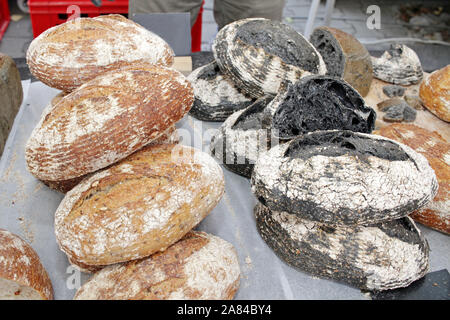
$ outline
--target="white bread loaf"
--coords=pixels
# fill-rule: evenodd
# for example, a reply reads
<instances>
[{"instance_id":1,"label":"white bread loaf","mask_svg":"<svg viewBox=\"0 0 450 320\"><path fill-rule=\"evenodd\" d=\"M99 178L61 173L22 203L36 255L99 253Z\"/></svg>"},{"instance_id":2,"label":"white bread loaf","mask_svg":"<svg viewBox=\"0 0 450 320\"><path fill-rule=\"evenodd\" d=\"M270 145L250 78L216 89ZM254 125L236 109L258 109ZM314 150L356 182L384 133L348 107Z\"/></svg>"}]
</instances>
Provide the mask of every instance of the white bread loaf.
<instances>
[{"instance_id":1,"label":"white bread loaf","mask_svg":"<svg viewBox=\"0 0 450 320\"><path fill-rule=\"evenodd\" d=\"M229 242L203 232L190 232L182 239L170 247L165 251L140 260L136 260L123 264L116 264L105 268L97 273L79 289L74 298L78 300L120 300L129 299L136 300L177 299L181 300L232 299L239 286L240 270L235 249Z\"/></svg>"},{"instance_id":2,"label":"white bread loaf","mask_svg":"<svg viewBox=\"0 0 450 320\"><path fill-rule=\"evenodd\" d=\"M51 28L47 30L33 40L28 49L26 58L31 72L37 79L50 86L67 92L71 91L102 73L121 67L132 62L140 61L165 66L172 66L174 53L167 43L158 36L132 21L120 15L106 15L93 18L79 18Z\"/></svg>"},{"instance_id":3,"label":"white bread loaf","mask_svg":"<svg viewBox=\"0 0 450 320\"><path fill-rule=\"evenodd\" d=\"M86 83L71 93L63 97L56 105L47 107L26 145L26 158L28 170L40 180L56 181L72 179L104 168L122 159L158 138L188 112L193 102L193 90L190 84L182 74L172 69L144 64L134 64L121 69L104 74Z\"/></svg>"},{"instance_id":4,"label":"white bread loaf","mask_svg":"<svg viewBox=\"0 0 450 320\"><path fill-rule=\"evenodd\" d=\"M221 168L208 154L186 146L164 144L145 147L119 163L99 172L84 180L67 193L55 213L55 231L57 241L60 247L68 256L71 262L85 269L93 269L89 266L102 266L142 258L163 250L181 238L201 221L219 202L224 191L224 178Z\"/></svg>"},{"instance_id":5,"label":"white bread loaf","mask_svg":"<svg viewBox=\"0 0 450 320\"><path fill-rule=\"evenodd\" d=\"M48 300L53 299L53 291L51 282L46 271L42 265L36 252L22 239L6 230L0 229L0 300Z\"/></svg>"}]
</instances>

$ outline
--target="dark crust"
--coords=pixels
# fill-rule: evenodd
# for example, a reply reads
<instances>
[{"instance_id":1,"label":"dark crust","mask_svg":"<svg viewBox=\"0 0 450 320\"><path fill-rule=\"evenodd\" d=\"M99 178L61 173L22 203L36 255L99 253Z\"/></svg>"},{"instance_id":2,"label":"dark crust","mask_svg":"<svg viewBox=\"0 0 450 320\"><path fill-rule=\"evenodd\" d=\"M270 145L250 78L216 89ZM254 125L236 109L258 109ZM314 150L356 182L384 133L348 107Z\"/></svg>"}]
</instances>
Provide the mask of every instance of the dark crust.
<instances>
[{"instance_id":1,"label":"dark crust","mask_svg":"<svg viewBox=\"0 0 450 320\"><path fill-rule=\"evenodd\" d=\"M270 123L270 119L267 119L264 111L267 105L273 100L273 96L266 96L257 100L250 106L238 117L234 123L231 128L233 129L248 130L265 129L269 129Z\"/></svg>"},{"instance_id":2,"label":"dark crust","mask_svg":"<svg viewBox=\"0 0 450 320\"><path fill-rule=\"evenodd\" d=\"M303 78L294 84L288 86L286 94L283 100L278 107L273 118L273 127L278 130L280 138L291 138L298 135L317 130L348 130L366 133L371 133L375 127L376 113L373 109L367 106L361 96L346 82L337 78L326 76L311 76Z\"/></svg>"},{"instance_id":3,"label":"dark crust","mask_svg":"<svg viewBox=\"0 0 450 320\"><path fill-rule=\"evenodd\" d=\"M290 265L311 275L342 282L365 290L369 290L366 285L367 279L367 273L351 264L351 257L354 257L356 252L360 250L368 250L367 254L373 254L371 250L376 250L376 248L360 248L354 237L356 232L347 234L347 238L343 239L341 243L345 248L342 254L338 256L336 260L313 248L311 245L329 247L326 235L335 232L335 228L324 225L320 227L320 231L311 232L303 241L294 240L282 226L272 218L272 212L266 207L259 202L254 209L255 218L258 231L262 238L278 257ZM378 228L390 237L394 237L399 239L404 242L419 245L426 255L428 255L429 249L428 244L424 238L418 232L409 219L404 218L370 226ZM425 261L418 275L424 275L428 265Z\"/></svg>"},{"instance_id":4,"label":"dark crust","mask_svg":"<svg viewBox=\"0 0 450 320\"><path fill-rule=\"evenodd\" d=\"M318 56L311 45L292 28L280 22L268 20L252 20L244 24L237 29L235 41L245 43L264 50L271 55L280 57L285 63L299 67L312 73L318 73Z\"/></svg>"},{"instance_id":5,"label":"dark crust","mask_svg":"<svg viewBox=\"0 0 450 320\"><path fill-rule=\"evenodd\" d=\"M201 99L203 97L195 96L194 102L189 112L190 115L200 120L205 121L221 122L233 113L237 111L245 108L252 104L256 100L248 97L248 101L237 103L229 101L227 96L223 96L219 104L215 105L208 104ZM214 81L217 76L224 76L217 64L218 63L213 62L203 67L197 78L208 81ZM238 93L244 94L237 86L236 89Z\"/></svg>"}]
</instances>

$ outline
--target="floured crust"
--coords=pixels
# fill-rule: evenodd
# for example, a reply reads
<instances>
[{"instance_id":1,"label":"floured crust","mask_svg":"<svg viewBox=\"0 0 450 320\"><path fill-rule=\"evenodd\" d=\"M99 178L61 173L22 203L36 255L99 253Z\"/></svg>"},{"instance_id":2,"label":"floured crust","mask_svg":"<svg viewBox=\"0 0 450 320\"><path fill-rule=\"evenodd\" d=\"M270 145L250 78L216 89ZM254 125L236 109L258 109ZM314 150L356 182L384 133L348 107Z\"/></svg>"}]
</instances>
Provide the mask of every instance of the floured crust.
<instances>
[{"instance_id":1,"label":"floured crust","mask_svg":"<svg viewBox=\"0 0 450 320\"><path fill-rule=\"evenodd\" d=\"M447 122L450 122L450 65L449 65L432 73L420 84L419 95L424 104L427 109L441 119Z\"/></svg>"},{"instance_id":2,"label":"floured crust","mask_svg":"<svg viewBox=\"0 0 450 320\"><path fill-rule=\"evenodd\" d=\"M231 244L219 238L203 232L189 232L184 238L171 246L165 251L140 260L131 261L127 263L108 266L97 273L79 289L74 298L78 300L159 300L163 299L198 300L210 300L214 299L229 300L233 298L239 286L240 270L235 249Z\"/></svg>"},{"instance_id":3,"label":"floured crust","mask_svg":"<svg viewBox=\"0 0 450 320\"><path fill-rule=\"evenodd\" d=\"M66 193L69 191L84 179L92 175L92 173L71 179L58 181L42 181L45 185L52 189L62 193ZM170 126L161 136L154 141L149 144L150 145L163 144L167 143L168 144L174 144L179 143L179 136L175 125Z\"/></svg>"},{"instance_id":4,"label":"floured crust","mask_svg":"<svg viewBox=\"0 0 450 320\"><path fill-rule=\"evenodd\" d=\"M315 48L300 34L288 26L278 22L260 18L250 18L236 21L227 25L220 30L215 39L212 49L216 60L222 72L226 74L235 82L236 86L245 91L249 96L257 98L267 95L273 95L277 94L281 85L285 82L294 82L304 76L314 74L326 74L326 67L322 58ZM251 44L239 37L240 33L248 33L248 38L254 39L256 33L267 39L257 45ZM285 48L289 53L281 54L275 54L276 49L271 52L271 48ZM299 54L298 61L294 64L290 63L286 58ZM275 39L280 36L279 43ZM285 32L287 37L282 37Z\"/></svg>"},{"instance_id":5,"label":"floured crust","mask_svg":"<svg viewBox=\"0 0 450 320\"><path fill-rule=\"evenodd\" d=\"M243 94L239 88L226 76L221 72L216 62L214 61L195 70L187 77L194 89L195 100L190 112L191 115L200 120L207 121L223 121L234 112L243 109L253 103L254 99L250 98Z\"/></svg>"},{"instance_id":6,"label":"floured crust","mask_svg":"<svg viewBox=\"0 0 450 320\"><path fill-rule=\"evenodd\" d=\"M26 145L26 158L28 170L40 180L58 181L72 179L101 169L125 157L158 138L188 112L193 102L193 90L188 80L180 73L172 69L144 64L134 64L120 70L104 74L86 83L60 100L57 104L48 106L44 111L39 122L33 131Z\"/></svg>"},{"instance_id":7,"label":"floured crust","mask_svg":"<svg viewBox=\"0 0 450 320\"><path fill-rule=\"evenodd\" d=\"M101 266L141 258L163 250L182 237L208 215L220 200L224 191L224 177L219 165L207 154L189 147L165 144L146 147L120 162L87 178L68 192L55 213L55 231L58 244L73 262L90 266Z\"/></svg>"},{"instance_id":8,"label":"floured crust","mask_svg":"<svg viewBox=\"0 0 450 320\"><path fill-rule=\"evenodd\" d=\"M174 52L163 39L134 22L119 15L105 15L93 18L79 18L48 29L32 41L27 51L27 60L31 73L42 82L52 87L69 92L102 73L122 67L130 63L139 61L164 66L171 66L174 58Z\"/></svg>"},{"instance_id":9,"label":"floured crust","mask_svg":"<svg viewBox=\"0 0 450 320\"><path fill-rule=\"evenodd\" d=\"M3 299L25 299L32 298L49 300L53 299L53 290L51 282L46 271L41 263L37 254L26 242L17 236L5 230L0 229L0 279L5 279L0 282L0 296ZM12 289L14 284L16 286L12 295L6 288ZM24 293L27 297L21 297Z\"/></svg>"},{"instance_id":10,"label":"floured crust","mask_svg":"<svg viewBox=\"0 0 450 320\"><path fill-rule=\"evenodd\" d=\"M439 231L450 234L450 144L436 132L432 132L412 124L393 124L382 128L376 133L404 144L410 147L425 157L435 172L439 186L437 194L432 201L427 204L423 208L412 213L411 216L414 220Z\"/></svg>"},{"instance_id":11,"label":"floured crust","mask_svg":"<svg viewBox=\"0 0 450 320\"><path fill-rule=\"evenodd\" d=\"M278 256L289 264L313 275L344 282L365 290L378 291L405 287L424 276L429 268L429 249L428 244L412 220L407 217L397 220L365 226L340 226L332 227L316 222L300 218L295 215L279 211L272 211L258 202L254 210L258 231L263 239L274 251Z\"/></svg>"},{"instance_id":12,"label":"floured crust","mask_svg":"<svg viewBox=\"0 0 450 320\"><path fill-rule=\"evenodd\" d=\"M292 140L285 144L279 145L260 155L255 166L252 177L252 190L259 199L272 210L286 211L300 216L299 217L333 225L346 225L376 223L400 218L424 206L436 196L438 186L435 174L425 158L407 146L381 136L345 131L316 131ZM325 144L320 139L336 142L336 146ZM287 155L291 151L299 155ZM303 146L306 150L297 149Z\"/></svg>"}]
</instances>

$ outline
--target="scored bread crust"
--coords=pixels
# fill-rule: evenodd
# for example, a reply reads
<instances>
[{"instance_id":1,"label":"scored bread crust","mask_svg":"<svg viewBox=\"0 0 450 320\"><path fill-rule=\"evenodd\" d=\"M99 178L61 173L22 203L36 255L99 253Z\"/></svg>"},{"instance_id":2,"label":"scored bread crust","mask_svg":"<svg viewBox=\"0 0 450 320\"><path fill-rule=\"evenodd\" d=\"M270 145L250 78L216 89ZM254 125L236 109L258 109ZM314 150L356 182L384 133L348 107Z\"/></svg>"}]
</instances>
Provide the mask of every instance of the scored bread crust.
<instances>
[{"instance_id":1,"label":"scored bread crust","mask_svg":"<svg viewBox=\"0 0 450 320\"><path fill-rule=\"evenodd\" d=\"M90 266L101 266L141 258L163 250L182 237L202 220L219 203L224 191L224 177L220 166L207 154L187 146L163 144L145 147L119 163L99 172L84 180L67 193L55 213L55 231L57 241L60 247L74 263Z\"/></svg>"},{"instance_id":2,"label":"scored bread crust","mask_svg":"<svg viewBox=\"0 0 450 320\"><path fill-rule=\"evenodd\" d=\"M128 66L120 70L104 74L88 82L64 97L54 105L49 105L44 111L39 122L33 131L27 143L25 153L28 170L40 180L57 181L71 179L96 171L122 159L158 138L189 111L193 102L193 90L188 80L178 71L168 68L139 63Z\"/></svg>"},{"instance_id":3,"label":"scored bread crust","mask_svg":"<svg viewBox=\"0 0 450 320\"><path fill-rule=\"evenodd\" d=\"M175 53L163 39L134 22L120 15L106 15L93 18L79 18L51 28L45 31L32 41L27 51L27 62L31 72L37 79L50 86L67 92L71 91L102 73L122 67L127 64L138 61L165 66L172 66Z\"/></svg>"},{"instance_id":4,"label":"scored bread crust","mask_svg":"<svg viewBox=\"0 0 450 320\"><path fill-rule=\"evenodd\" d=\"M432 132L412 124L393 124L382 128L376 132L376 134L395 140L410 147L425 157L435 172L439 186L437 194L430 202L421 209L413 212L410 216L416 221L429 227L450 235L450 144L436 132Z\"/></svg>"},{"instance_id":5,"label":"scored bread crust","mask_svg":"<svg viewBox=\"0 0 450 320\"><path fill-rule=\"evenodd\" d=\"M49 277L38 256L31 246L19 237L6 230L0 229L0 278L12 281L23 287L28 287L33 289L40 295L41 299L48 300L53 299L53 288ZM14 294L20 297L21 292L18 291Z\"/></svg>"},{"instance_id":6,"label":"scored bread crust","mask_svg":"<svg viewBox=\"0 0 450 320\"><path fill-rule=\"evenodd\" d=\"M163 299L196 300L216 299L225 300L232 300L239 286L240 270L237 255L233 245L215 236L202 232L191 231L182 239L171 246L165 251L140 260L136 260L121 264L116 264L105 268L98 272L76 292L74 299L79 300L157 300Z\"/></svg>"},{"instance_id":7,"label":"scored bread crust","mask_svg":"<svg viewBox=\"0 0 450 320\"><path fill-rule=\"evenodd\" d=\"M449 65L432 73L420 84L419 93L421 99L428 110L441 119L447 122L450 122L450 65Z\"/></svg>"}]
</instances>

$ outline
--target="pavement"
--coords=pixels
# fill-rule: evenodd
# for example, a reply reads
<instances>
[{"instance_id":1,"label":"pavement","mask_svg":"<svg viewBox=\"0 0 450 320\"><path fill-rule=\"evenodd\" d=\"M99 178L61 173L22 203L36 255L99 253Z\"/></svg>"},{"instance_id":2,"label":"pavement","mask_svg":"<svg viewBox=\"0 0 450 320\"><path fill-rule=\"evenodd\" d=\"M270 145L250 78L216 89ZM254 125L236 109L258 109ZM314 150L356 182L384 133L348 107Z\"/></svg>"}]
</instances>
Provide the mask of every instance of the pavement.
<instances>
[{"instance_id":1,"label":"pavement","mask_svg":"<svg viewBox=\"0 0 450 320\"><path fill-rule=\"evenodd\" d=\"M449 42L450 26L450 4L448 0L408 1L406 6L404 0L384 0L380 1L368 0L337 0L330 25L332 27L338 28L353 35L365 44L373 55L378 55L389 47L389 42L370 44L369 42L376 40L381 40L389 38L408 37ZM15 17L23 16L20 20L11 22L3 38L0 42L0 51L16 59L21 64L29 45L33 38L29 15L22 13L18 8L15 1L9 0L11 15ZM428 44L408 42L407 45L413 48L418 54L426 71L431 71L444 66L450 63L450 46ZM287 0L283 13L283 22L291 26L300 33L304 31L312 0ZM202 51L210 51L212 42L217 32L217 25L214 20L213 13L213 6L214 0L205 0L202 30ZM366 23L370 15L366 13L369 6L374 4L380 7L380 29L369 29ZM323 24L323 17L325 10L325 1L321 1L314 26L319 26Z\"/></svg>"}]
</instances>

